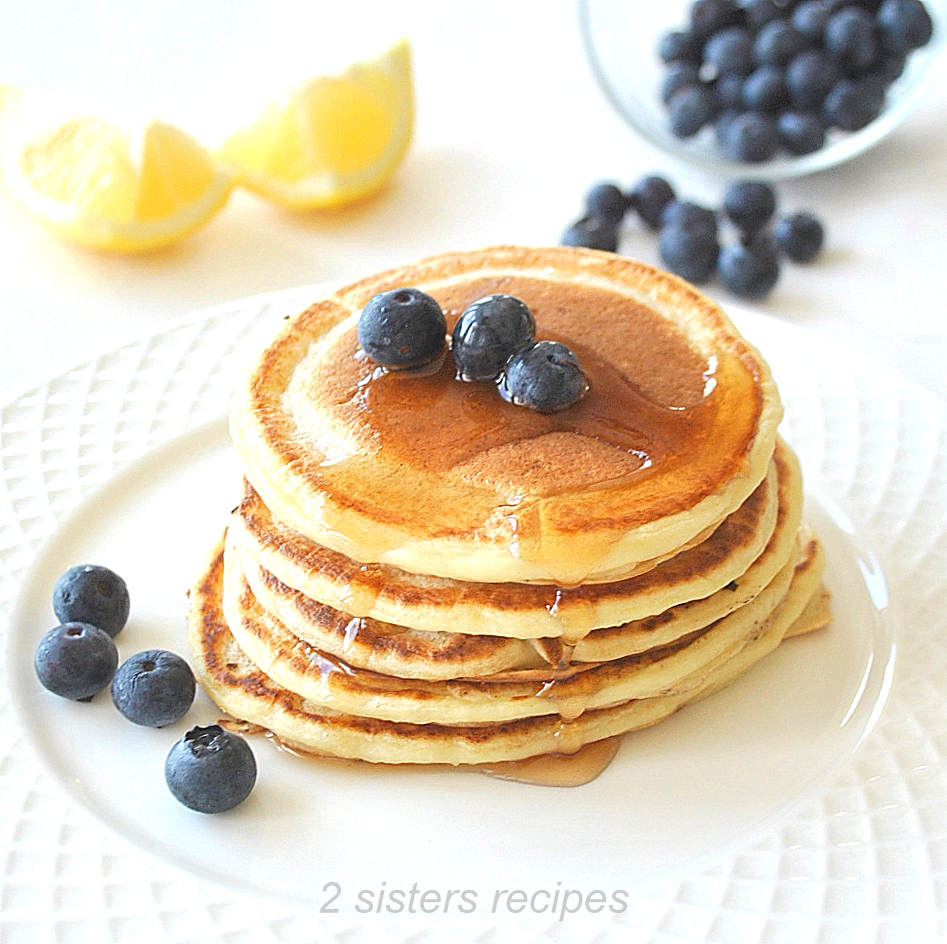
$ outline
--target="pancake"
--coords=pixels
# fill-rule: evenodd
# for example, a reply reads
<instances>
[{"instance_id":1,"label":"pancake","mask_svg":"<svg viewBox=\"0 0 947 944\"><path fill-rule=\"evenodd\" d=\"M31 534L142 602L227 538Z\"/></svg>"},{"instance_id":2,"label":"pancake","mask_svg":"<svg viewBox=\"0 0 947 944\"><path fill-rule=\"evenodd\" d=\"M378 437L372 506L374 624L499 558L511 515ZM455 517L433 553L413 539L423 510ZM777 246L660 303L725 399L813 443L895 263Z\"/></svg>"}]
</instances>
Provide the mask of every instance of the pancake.
<instances>
[{"instance_id":1,"label":"pancake","mask_svg":"<svg viewBox=\"0 0 947 944\"><path fill-rule=\"evenodd\" d=\"M512 670L472 679L427 680L409 679L368 671L327 655L295 636L257 602L237 566L226 566L222 609L233 636L246 655L274 680L321 706L345 712L397 721L459 723L499 721L554 712L572 718L588 709L674 692L715 660L735 653L753 636L786 594L796 569L793 559L757 598L714 624L673 643L604 663Z\"/></svg>"},{"instance_id":2,"label":"pancake","mask_svg":"<svg viewBox=\"0 0 947 944\"><path fill-rule=\"evenodd\" d=\"M803 614L814 594L821 593L820 572L812 541L796 566L788 593L738 651L722 655L703 666L693 678L682 679L678 691L600 708L591 708L569 720L556 713L481 724L414 723L381 719L325 708L277 683L245 655L234 639L222 611L224 559L218 547L190 592L189 637L196 677L216 703L233 717L267 730L285 743L303 751L384 763L433 764L479 764L518 759L549 753L574 753L584 745L656 723L688 703L729 684L776 647Z\"/></svg>"},{"instance_id":3,"label":"pancake","mask_svg":"<svg viewBox=\"0 0 947 944\"><path fill-rule=\"evenodd\" d=\"M488 675L505 670L541 667L562 662L569 647L558 637L530 641L453 632L428 632L366 618L357 618L314 600L285 585L230 543L231 534L228 528L228 558L236 561L260 605L303 641L354 666L406 678L439 679ZM779 524L763 552L739 578L707 597L678 604L656 615L591 632L578 641L570 655L572 662L599 662L617 659L670 643L705 627L752 601L792 556L800 514L801 482L796 463L783 461L785 474L780 482ZM447 615L443 625L453 624Z\"/></svg>"},{"instance_id":4,"label":"pancake","mask_svg":"<svg viewBox=\"0 0 947 944\"><path fill-rule=\"evenodd\" d=\"M481 583L545 583L564 586L621 580L643 563L674 553L706 534L742 505L766 476L782 409L768 366L716 305L687 283L648 266L610 254L567 248L501 248L446 254L341 288L289 321L234 394L230 428L250 483L276 518L310 539L361 563L381 563L415 573ZM419 288L439 299L450 326L470 302L496 290L514 294L531 306L540 337L564 341L577 352L591 386L585 399L562 413L547 415L504 402L492 385L456 381L450 358L425 377L378 369L358 348L355 329L360 308L376 293L405 285Z\"/></svg>"},{"instance_id":5,"label":"pancake","mask_svg":"<svg viewBox=\"0 0 947 944\"><path fill-rule=\"evenodd\" d=\"M684 602L704 598L746 576L739 593L729 590L731 608L740 605L769 581L788 556L800 517L802 486L797 459L783 442L778 441L769 474L742 506L725 519L706 540L644 573L618 582L567 588L534 584L460 582L446 578L415 574L385 565L361 564L310 540L274 518L251 486L231 518L227 536L260 600L296 626L293 615L286 615L276 586L292 588L321 603L365 621L357 628L348 621L330 630L322 620L319 636L301 635L330 652L349 658L359 639L352 639L352 631L365 632L374 640L390 634L384 623L429 633L482 634L527 638L564 636L567 643L575 643L592 630L652 616ZM356 663L370 667L364 660L378 655L367 651ZM261 580L255 573L261 567L270 577ZM770 554L761 561L759 556L768 548Z\"/></svg>"}]
</instances>

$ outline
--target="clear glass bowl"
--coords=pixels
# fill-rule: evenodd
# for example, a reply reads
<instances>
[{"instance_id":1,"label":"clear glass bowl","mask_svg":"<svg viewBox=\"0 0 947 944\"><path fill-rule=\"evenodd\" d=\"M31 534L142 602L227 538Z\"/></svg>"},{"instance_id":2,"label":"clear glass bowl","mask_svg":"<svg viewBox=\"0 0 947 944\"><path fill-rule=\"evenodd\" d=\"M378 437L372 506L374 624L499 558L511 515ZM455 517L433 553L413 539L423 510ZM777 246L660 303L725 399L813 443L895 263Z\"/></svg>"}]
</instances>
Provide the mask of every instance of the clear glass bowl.
<instances>
[{"instance_id":1,"label":"clear glass bowl","mask_svg":"<svg viewBox=\"0 0 947 944\"><path fill-rule=\"evenodd\" d=\"M911 54L904 73L888 90L885 110L877 119L858 132L832 132L822 150L802 156L781 155L760 164L729 161L718 148L712 128L706 128L691 139L683 140L671 134L666 108L659 95L665 68L657 53L658 39L668 31L685 27L692 0L579 0L578 9L581 35L590 65L607 98L627 123L640 135L678 160L726 175L771 180L799 176L831 167L867 150L900 124L934 86L947 59L947 0L924 0L934 22L934 34L927 45Z\"/></svg>"}]
</instances>

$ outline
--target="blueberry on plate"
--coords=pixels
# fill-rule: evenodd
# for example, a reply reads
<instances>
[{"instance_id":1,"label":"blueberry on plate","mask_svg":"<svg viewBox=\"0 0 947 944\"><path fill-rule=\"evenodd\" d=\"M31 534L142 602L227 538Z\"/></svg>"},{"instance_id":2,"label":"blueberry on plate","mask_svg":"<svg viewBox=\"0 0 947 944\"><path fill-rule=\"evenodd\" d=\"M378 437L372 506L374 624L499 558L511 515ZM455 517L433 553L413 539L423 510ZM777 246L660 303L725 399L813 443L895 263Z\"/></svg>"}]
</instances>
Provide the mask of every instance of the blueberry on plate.
<instances>
[{"instance_id":1,"label":"blueberry on plate","mask_svg":"<svg viewBox=\"0 0 947 944\"><path fill-rule=\"evenodd\" d=\"M705 283L715 271L720 248L716 233L703 228L687 229L670 225L662 230L659 242L659 255L664 265L673 273L695 284Z\"/></svg>"},{"instance_id":2,"label":"blueberry on plate","mask_svg":"<svg viewBox=\"0 0 947 944\"><path fill-rule=\"evenodd\" d=\"M54 586L52 604L56 616L62 623L73 622L89 623L114 637L120 632L126 623L130 612L130 599L125 581L111 570L103 566L85 564L71 567L61 575Z\"/></svg>"},{"instance_id":3,"label":"blueberry on plate","mask_svg":"<svg viewBox=\"0 0 947 944\"><path fill-rule=\"evenodd\" d=\"M789 103L789 94L785 72L780 66L761 66L747 76L741 90L741 102L747 109L764 112L774 113L779 111Z\"/></svg>"},{"instance_id":4,"label":"blueberry on plate","mask_svg":"<svg viewBox=\"0 0 947 944\"><path fill-rule=\"evenodd\" d=\"M662 61L668 64L673 63L685 62L699 64L702 56L703 41L699 36L688 30L673 30L662 35L659 41L658 52Z\"/></svg>"},{"instance_id":5,"label":"blueberry on plate","mask_svg":"<svg viewBox=\"0 0 947 944\"><path fill-rule=\"evenodd\" d=\"M739 241L725 245L721 250L718 263L718 273L723 284L737 297L750 300L759 300L769 294L779 278L780 270L778 255L775 247L769 239L759 238Z\"/></svg>"},{"instance_id":6,"label":"blueberry on plate","mask_svg":"<svg viewBox=\"0 0 947 944\"><path fill-rule=\"evenodd\" d=\"M246 740L216 724L193 728L171 747L165 762L165 778L170 791L182 804L195 811L208 814L223 812L237 806L250 794L256 781L257 767L253 752Z\"/></svg>"},{"instance_id":7,"label":"blueberry on plate","mask_svg":"<svg viewBox=\"0 0 947 944\"><path fill-rule=\"evenodd\" d=\"M834 59L823 50L808 49L793 58L787 66L785 71L786 83L789 95L796 107L803 109L812 109L821 107L830 89L843 76Z\"/></svg>"},{"instance_id":8,"label":"blueberry on plate","mask_svg":"<svg viewBox=\"0 0 947 944\"><path fill-rule=\"evenodd\" d=\"M358 341L362 348L376 363L396 369L421 367L433 361L444 349L446 337L446 320L438 302L420 289L406 287L377 294L366 303L360 315L357 328Z\"/></svg>"},{"instance_id":9,"label":"blueberry on plate","mask_svg":"<svg viewBox=\"0 0 947 944\"><path fill-rule=\"evenodd\" d=\"M48 631L40 640L34 655L34 667L41 684L56 695L72 700L87 701L109 684L118 666L118 650L111 636L101 629L90 624L78 622L66 622Z\"/></svg>"},{"instance_id":10,"label":"blueberry on plate","mask_svg":"<svg viewBox=\"0 0 947 944\"><path fill-rule=\"evenodd\" d=\"M758 65L784 66L810 44L808 37L795 28L787 19L774 19L763 26L753 40L753 56Z\"/></svg>"},{"instance_id":11,"label":"blueberry on plate","mask_svg":"<svg viewBox=\"0 0 947 944\"><path fill-rule=\"evenodd\" d=\"M699 36L707 36L715 32L728 27L738 25L742 20L742 14L736 0L694 0L690 8L690 25L692 32Z\"/></svg>"},{"instance_id":12,"label":"blueberry on plate","mask_svg":"<svg viewBox=\"0 0 947 944\"><path fill-rule=\"evenodd\" d=\"M824 240L824 228L819 220L809 213L800 212L779 220L774 228L774 235L779 248L792 262L805 263L814 260L821 250Z\"/></svg>"},{"instance_id":13,"label":"blueberry on plate","mask_svg":"<svg viewBox=\"0 0 947 944\"><path fill-rule=\"evenodd\" d=\"M629 196L629 202L648 227L654 230L660 229L661 224L661 214L665 206L675 198L675 193L670 183L663 177L656 175L647 175L639 180L633 187Z\"/></svg>"},{"instance_id":14,"label":"blueberry on plate","mask_svg":"<svg viewBox=\"0 0 947 944\"><path fill-rule=\"evenodd\" d=\"M517 405L529 407L541 413L554 413L568 408L584 396L588 385L576 356L565 344L551 340L542 340L522 348L510 358L500 379L499 388L501 395L507 400Z\"/></svg>"},{"instance_id":15,"label":"blueberry on plate","mask_svg":"<svg viewBox=\"0 0 947 944\"><path fill-rule=\"evenodd\" d=\"M120 665L112 680L111 693L113 702L122 715L135 724L152 727L162 727L178 720L186 714L194 700L196 685L193 673L187 662L175 653L166 650L152 649L135 654Z\"/></svg>"},{"instance_id":16,"label":"blueberry on plate","mask_svg":"<svg viewBox=\"0 0 947 944\"><path fill-rule=\"evenodd\" d=\"M511 356L518 350L533 341L535 333L535 320L528 306L518 298L507 294L495 293L474 301L457 320L452 336L452 355L461 379L469 381L491 381L496 379Z\"/></svg>"},{"instance_id":17,"label":"blueberry on plate","mask_svg":"<svg viewBox=\"0 0 947 944\"><path fill-rule=\"evenodd\" d=\"M855 6L845 6L830 17L825 28L824 37L824 46L845 72L855 75L862 73L874 62L878 52L878 46L876 38L875 18L865 10Z\"/></svg>"},{"instance_id":18,"label":"blueberry on plate","mask_svg":"<svg viewBox=\"0 0 947 944\"><path fill-rule=\"evenodd\" d=\"M704 64L715 74L733 73L746 76L754 69L753 45L754 43L753 34L743 27L733 26L719 31L710 36L704 46Z\"/></svg>"},{"instance_id":19,"label":"blueberry on plate","mask_svg":"<svg viewBox=\"0 0 947 944\"><path fill-rule=\"evenodd\" d=\"M770 219L776 211L776 196L772 187L764 182L747 180L738 180L730 183L725 190L723 200L723 207L726 214L744 233L758 232Z\"/></svg>"}]
</instances>

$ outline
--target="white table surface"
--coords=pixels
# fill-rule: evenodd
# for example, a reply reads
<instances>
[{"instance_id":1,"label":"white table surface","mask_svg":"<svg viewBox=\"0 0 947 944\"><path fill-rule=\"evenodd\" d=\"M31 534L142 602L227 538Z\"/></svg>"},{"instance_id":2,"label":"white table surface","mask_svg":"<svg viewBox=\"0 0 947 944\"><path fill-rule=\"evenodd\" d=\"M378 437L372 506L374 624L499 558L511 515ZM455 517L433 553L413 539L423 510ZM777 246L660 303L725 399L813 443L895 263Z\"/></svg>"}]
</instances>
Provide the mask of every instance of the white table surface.
<instances>
[{"instance_id":1,"label":"white table surface","mask_svg":"<svg viewBox=\"0 0 947 944\"><path fill-rule=\"evenodd\" d=\"M140 257L98 255L59 242L0 195L0 400L4 401L75 363L196 309L266 291L356 276L434 252L502 242L553 243L579 211L587 186L606 177L627 185L646 172L664 171L687 197L719 203L722 181L673 164L632 133L606 104L583 57L573 0L445 4L424 0L336 4L234 0L196 5L180 0L124 4L117 0L47 0L32 5L4 4L0 12L0 78L53 91L84 91L97 100L136 105L181 123L209 142L256 101L353 47L374 48L401 32L411 39L415 55L418 117L414 143L391 188L365 204L332 214L293 215L240 191L206 228L172 249ZM947 342L942 263L947 249L947 88L943 87L884 143L840 168L778 186L781 209L813 209L828 227L828 248L816 265L787 267L775 292L756 309L863 350L947 398ZM657 262L655 236L631 225L622 251ZM721 286L709 287L725 304L734 302Z\"/></svg>"}]
</instances>

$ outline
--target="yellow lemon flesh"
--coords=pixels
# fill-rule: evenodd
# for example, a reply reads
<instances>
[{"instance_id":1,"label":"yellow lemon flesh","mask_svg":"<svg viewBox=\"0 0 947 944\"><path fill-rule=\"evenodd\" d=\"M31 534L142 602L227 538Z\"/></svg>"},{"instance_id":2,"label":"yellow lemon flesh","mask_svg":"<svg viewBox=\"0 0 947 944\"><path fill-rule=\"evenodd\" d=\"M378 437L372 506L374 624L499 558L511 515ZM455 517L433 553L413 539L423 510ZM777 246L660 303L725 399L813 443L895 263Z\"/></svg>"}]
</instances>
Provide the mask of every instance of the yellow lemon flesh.
<instances>
[{"instance_id":1,"label":"yellow lemon flesh","mask_svg":"<svg viewBox=\"0 0 947 944\"><path fill-rule=\"evenodd\" d=\"M229 136L217 153L242 185L293 210L335 207L360 199L379 189L391 178L404 156L412 135L414 111L410 48L407 41L402 39L376 58L351 65L338 75L318 76L297 87L284 99L266 106L256 120Z\"/></svg>"},{"instance_id":2,"label":"yellow lemon flesh","mask_svg":"<svg viewBox=\"0 0 947 944\"><path fill-rule=\"evenodd\" d=\"M169 245L203 225L224 205L233 187L232 179L199 143L179 128L157 120L131 127L102 117L78 114L44 121L18 101L18 114L6 115L0 148L4 183L13 196L32 214L59 235L94 249L123 252L143 251Z\"/></svg>"}]
</instances>

